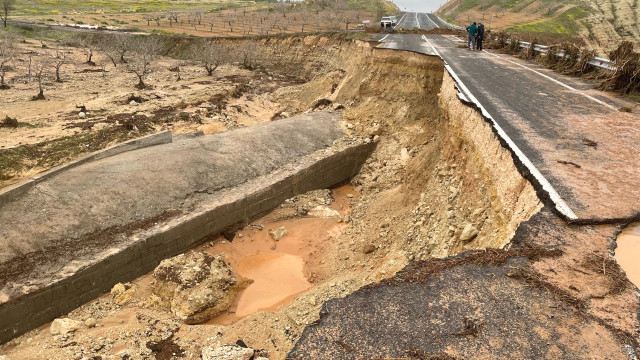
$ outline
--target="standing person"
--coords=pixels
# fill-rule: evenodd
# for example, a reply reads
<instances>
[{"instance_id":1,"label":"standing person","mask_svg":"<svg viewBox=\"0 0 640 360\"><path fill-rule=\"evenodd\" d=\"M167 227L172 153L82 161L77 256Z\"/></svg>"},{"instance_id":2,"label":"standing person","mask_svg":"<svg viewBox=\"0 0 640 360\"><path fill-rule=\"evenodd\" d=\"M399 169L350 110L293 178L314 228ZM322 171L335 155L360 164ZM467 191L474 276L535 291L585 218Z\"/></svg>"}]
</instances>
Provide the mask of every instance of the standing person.
<instances>
[{"instance_id":1,"label":"standing person","mask_svg":"<svg viewBox=\"0 0 640 360\"><path fill-rule=\"evenodd\" d=\"M483 43L484 38L485 30L484 24L480 23L478 26L477 38L476 41L477 45L476 47L478 51L482 51L483 49L482 45Z\"/></svg>"},{"instance_id":2,"label":"standing person","mask_svg":"<svg viewBox=\"0 0 640 360\"><path fill-rule=\"evenodd\" d=\"M476 50L476 38L478 30L478 28L475 21L471 25L466 28L466 29L468 33L468 46L469 50Z\"/></svg>"}]
</instances>

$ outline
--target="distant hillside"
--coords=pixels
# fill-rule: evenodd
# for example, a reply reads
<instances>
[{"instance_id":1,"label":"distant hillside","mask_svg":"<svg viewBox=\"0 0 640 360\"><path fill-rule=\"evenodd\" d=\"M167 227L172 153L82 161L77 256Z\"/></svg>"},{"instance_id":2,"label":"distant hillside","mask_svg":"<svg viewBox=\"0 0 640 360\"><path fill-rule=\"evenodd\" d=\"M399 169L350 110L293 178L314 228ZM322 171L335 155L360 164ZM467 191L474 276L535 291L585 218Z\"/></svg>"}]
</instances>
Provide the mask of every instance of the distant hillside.
<instances>
[{"instance_id":1,"label":"distant hillside","mask_svg":"<svg viewBox=\"0 0 640 360\"><path fill-rule=\"evenodd\" d=\"M575 35L583 38L589 47L596 50L603 55L617 46L621 40L628 40L633 42L640 48L640 9L638 5L639 0L450 0L437 11L438 15L457 24L464 25L471 21L482 21L489 28L527 33L538 33L546 35Z\"/></svg>"}]
</instances>

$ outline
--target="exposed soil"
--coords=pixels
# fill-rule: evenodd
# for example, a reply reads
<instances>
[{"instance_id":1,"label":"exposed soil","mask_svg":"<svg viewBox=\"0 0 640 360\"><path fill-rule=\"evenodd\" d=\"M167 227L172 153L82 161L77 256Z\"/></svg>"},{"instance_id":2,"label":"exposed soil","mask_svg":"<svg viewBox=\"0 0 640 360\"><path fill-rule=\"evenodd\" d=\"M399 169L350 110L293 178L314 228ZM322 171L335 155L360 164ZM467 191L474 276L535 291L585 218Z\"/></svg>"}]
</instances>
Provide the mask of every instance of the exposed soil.
<instances>
[{"instance_id":1,"label":"exposed soil","mask_svg":"<svg viewBox=\"0 0 640 360\"><path fill-rule=\"evenodd\" d=\"M46 326L28 333L0 347L10 358L57 359L90 357L138 359L156 357L199 359L203 347L235 343L239 340L253 348L267 350L270 359L298 358L346 358L409 357L432 359L473 358L583 358L596 354L615 359L637 349L638 297L610 254L619 225L569 226L541 204L532 185L520 175L509 152L501 146L490 127L477 112L461 103L440 59L415 54L371 48L369 44L332 38L305 37L263 41L259 46L265 57L282 54L278 61L303 64L296 69L309 82L281 87L261 94L253 104L272 104L291 113L341 107L349 134L369 137L378 144L374 153L350 184L324 192L314 192L291 199L263 218L224 238L213 233L200 248L212 254L221 253L239 274L256 281L242 292L228 311L204 325L186 325L171 317L165 306L150 295L148 274L136 280L137 290L132 302L120 306L108 294L69 313L68 317L79 320L97 319L98 327L86 326L71 334L51 336ZM290 272L277 276L278 296L272 296L275 282L254 267L280 264ZM338 217L314 218L312 209L322 204L340 212ZM275 242L267 231L285 226L289 233ZM234 99L215 97L208 104L227 104ZM231 67L235 74L250 76L246 71ZM156 100L150 99L138 107L151 106ZM202 125L183 124L189 131ZM130 94L123 92L118 101L125 100ZM269 107L255 105L256 113ZM258 123L263 116L247 117Z\"/></svg>"},{"instance_id":2,"label":"exposed soil","mask_svg":"<svg viewBox=\"0 0 640 360\"><path fill-rule=\"evenodd\" d=\"M43 49L38 42L18 43L21 56L7 76L12 90L1 95L7 100L0 109L0 118L9 119L14 126L0 126L0 186L5 186L72 159L123 141L151 133L169 130L176 134L200 131L209 134L268 121L284 110L283 106L271 100L268 94L273 89L303 80L290 75L285 76L263 71L249 71L236 66L221 66L212 77L207 76L204 68L188 64L181 67L181 80L177 80L176 73L169 70L177 61L165 57L154 63L148 83L152 86L150 90L140 91L134 88L136 81L135 75L127 72L123 64L115 68L110 64L105 66L106 72L82 72L92 67L84 63L85 56L81 48L64 48L68 53L68 63L62 66L63 83L45 80L46 101L29 101L37 91L37 82L27 76L30 56L36 61L51 54L54 44L49 44L49 49ZM94 58L96 62L106 64L109 59L97 52ZM86 108L86 117L80 117L80 104Z\"/></svg>"}]
</instances>

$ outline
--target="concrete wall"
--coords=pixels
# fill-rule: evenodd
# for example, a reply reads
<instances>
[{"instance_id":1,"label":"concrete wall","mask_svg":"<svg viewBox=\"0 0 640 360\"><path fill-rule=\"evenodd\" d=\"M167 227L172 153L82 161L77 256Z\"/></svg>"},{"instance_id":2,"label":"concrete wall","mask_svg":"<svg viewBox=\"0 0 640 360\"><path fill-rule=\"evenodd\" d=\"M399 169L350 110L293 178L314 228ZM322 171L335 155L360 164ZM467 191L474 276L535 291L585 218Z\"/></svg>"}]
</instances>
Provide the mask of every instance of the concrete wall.
<instances>
[{"instance_id":1,"label":"concrete wall","mask_svg":"<svg viewBox=\"0 0 640 360\"><path fill-rule=\"evenodd\" d=\"M0 204L5 203L23 194L36 185L37 183L52 177L61 172L78 166L86 163L102 159L125 152L162 144L171 143L173 138L170 131L164 131L159 133L150 135L140 138L130 140L98 151L68 163L53 168L26 180L7 187L0 190Z\"/></svg>"},{"instance_id":2,"label":"concrete wall","mask_svg":"<svg viewBox=\"0 0 640 360\"><path fill-rule=\"evenodd\" d=\"M166 226L135 235L130 244L117 252L109 254L82 268L70 276L37 291L9 301L0 305L0 343L4 343L32 329L48 322L109 291L115 283L130 281L153 270L161 260L182 253L196 245L207 235L220 232L230 225L252 221L277 206L290 197L312 190L330 187L354 176L375 147L374 143L356 145L334 152L326 151L308 156L294 169L281 171L245 184L225 192L204 210L172 220Z\"/></svg>"}]
</instances>

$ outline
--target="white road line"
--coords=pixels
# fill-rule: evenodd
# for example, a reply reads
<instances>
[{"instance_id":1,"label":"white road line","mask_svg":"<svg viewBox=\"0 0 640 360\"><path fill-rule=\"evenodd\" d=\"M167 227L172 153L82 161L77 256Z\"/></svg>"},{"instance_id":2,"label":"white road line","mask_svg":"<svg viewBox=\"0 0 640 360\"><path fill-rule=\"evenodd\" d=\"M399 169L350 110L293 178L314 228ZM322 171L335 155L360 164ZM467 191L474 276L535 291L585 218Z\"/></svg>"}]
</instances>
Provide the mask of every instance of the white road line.
<instances>
[{"instance_id":1,"label":"white road line","mask_svg":"<svg viewBox=\"0 0 640 360\"><path fill-rule=\"evenodd\" d=\"M560 81L538 71L534 69L518 63L509 59L483 50L486 53L490 55L507 61L521 67L531 71L549 80L570 90L579 94L597 103L603 105L612 110L618 110L613 106L592 96L585 93L575 88Z\"/></svg>"},{"instance_id":2,"label":"white road line","mask_svg":"<svg viewBox=\"0 0 640 360\"><path fill-rule=\"evenodd\" d=\"M432 44L426 37L425 35L422 35L422 39L426 41L427 43L432 49L436 55L442 59L445 63L446 65L446 59L445 61L436 49Z\"/></svg>"},{"instance_id":3,"label":"white road line","mask_svg":"<svg viewBox=\"0 0 640 360\"><path fill-rule=\"evenodd\" d=\"M390 34L385 35L381 40L380 38L379 42L381 42L387 38Z\"/></svg>"},{"instance_id":4,"label":"white road line","mask_svg":"<svg viewBox=\"0 0 640 360\"><path fill-rule=\"evenodd\" d=\"M416 21L418 29L421 29L420 24L418 18L418 13L415 13L416 17Z\"/></svg>"},{"instance_id":5,"label":"white road line","mask_svg":"<svg viewBox=\"0 0 640 360\"><path fill-rule=\"evenodd\" d=\"M426 12L425 15L429 20L435 27L435 28L439 28L439 27L430 17Z\"/></svg>"},{"instance_id":6,"label":"white road line","mask_svg":"<svg viewBox=\"0 0 640 360\"><path fill-rule=\"evenodd\" d=\"M484 116L491 121L498 134L509 146L514 153L541 185L543 189L547 192L555 205L557 210L569 219L574 220L579 219L549 182L540 172L530 160L509 137L506 133L482 105L461 80L451 67L442 57L430 41L423 35L422 38L431 46L433 50L445 63L445 68L454 79L461 90L469 100L477 105Z\"/></svg>"},{"instance_id":7,"label":"white road line","mask_svg":"<svg viewBox=\"0 0 640 360\"><path fill-rule=\"evenodd\" d=\"M395 27L394 25L394 29L399 26L404 18L407 14L406 12L397 23Z\"/></svg>"}]
</instances>

